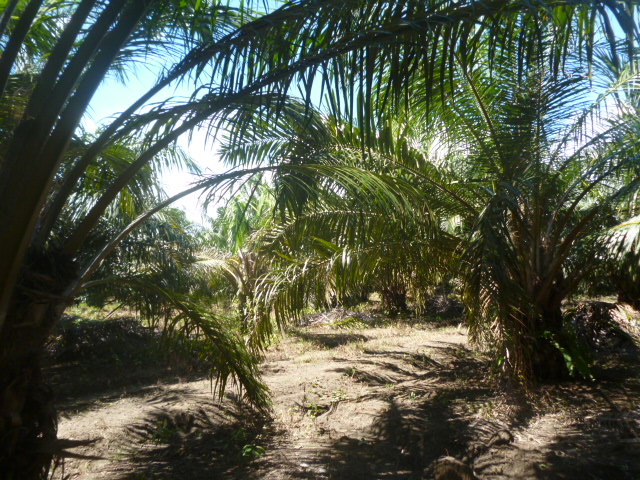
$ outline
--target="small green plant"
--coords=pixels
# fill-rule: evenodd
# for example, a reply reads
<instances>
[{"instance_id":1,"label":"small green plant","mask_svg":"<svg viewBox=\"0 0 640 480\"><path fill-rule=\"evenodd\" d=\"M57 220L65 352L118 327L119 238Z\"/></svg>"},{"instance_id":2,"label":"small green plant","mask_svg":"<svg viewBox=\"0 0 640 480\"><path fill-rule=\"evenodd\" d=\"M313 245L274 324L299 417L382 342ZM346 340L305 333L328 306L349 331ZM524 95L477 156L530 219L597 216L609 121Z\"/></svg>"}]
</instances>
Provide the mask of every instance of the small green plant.
<instances>
[{"instance_id":1,"label":"small green plant","mask_svg":"<svg viewBox=\"0 0 640 480\"><path fill-rule=\"evenodd\" d=\"M336 389L332 394L332 398L336 401L341 401L346 400L349 398L347 394L344 390L340 389Z\"/></svg>"},{"instance_id":2,"label":"small green plant","mask_svg":"<svg viewBox=\"0 0 640 480\"><path fill-rule=\"evenodd\" d=\"M250 460L254 460L262 456L265 452L265 448L259 445L255 445L247 444L242 449L241 454L243 458Z\"/></svg>"},{"instance_id":3,"label":"small green plant","mask_svg":"<svg viewBox=\"0 0 640 480\"><path fill-rule=\"evenodd\" d=\"M364 329L367 325L363 321L358 318L354 316L348 316L343 319L337 320L332 323L332 327L338 329Z\"/></svg>"},{"instance_id":4,"label":"small green plant","mask_svg":"<svg viewBox=\"0 0 640 480\"><path fill-rule=\"evenodd\" d=\"M309 402L305 404L304 409L307 413L309 415L314 418L315 418L321 415L327 411L328 411L328 407L325 406L320 404Z\"/></svg>"},{"instance_id":5,"label":"small green plant","mask_svg":"<svg viewBox=\"0 0 640 480\"><path fill-rule=\"evenodd\" d=\"M248 437L248 433L244 427L240 427L236 429L231 433L231 440L235 443L242 443L246 441Z\"/></svg>"},{"instance_id":6,"label":"small green plant","mask_svg":"<svg viewBox=\"0 0 640 480\"><path fill-rule=\"evenodd\" d=\"M162 419L157 422L155 430L152 435L152 439L154 443L159 444L163 443L165 444L170 442L171 438L175 435L177 431L175 426L167 419Z\"/></svg>"},{"instance_id":7,"label":"small green plant","mask_svg":"<svg viewBox=\"0 0 640 480\"><path fill-rule=\"evenodd\" d=\"M323 411L322 407L320 405L313 403L308 403L306 407L307 407L307 413L314 418L320 415Z\"/></svg>"}]
</instances>

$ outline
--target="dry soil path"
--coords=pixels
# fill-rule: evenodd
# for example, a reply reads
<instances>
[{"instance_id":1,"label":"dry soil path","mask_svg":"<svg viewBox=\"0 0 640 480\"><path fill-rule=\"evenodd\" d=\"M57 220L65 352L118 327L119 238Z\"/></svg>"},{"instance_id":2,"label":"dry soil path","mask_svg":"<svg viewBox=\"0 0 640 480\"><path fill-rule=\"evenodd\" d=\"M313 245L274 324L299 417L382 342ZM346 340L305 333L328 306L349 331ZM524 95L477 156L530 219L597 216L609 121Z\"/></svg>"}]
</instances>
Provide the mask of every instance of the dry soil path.
<instances>
[{"instance_id":1,"label":"dry soil path","mask_svg":"<svg viewBox=\"0 0 640 480\"><path fill-rule=\"evenodd\" d=\"M90 408L76 412L73 406L66 406L58 430L61 438L96 439L95 443L78 451L101 459L68 459L57 475L73 479L190 479L430 479L435 459L452 454L472 466L480 479L602 478L607 480L640 478L640 451L637 434L640 429L639 375L627 372L625 379L603 385L600 391L580 385L557 386L540 395L538 403L544 406L546 394L549 408L532 408L503 393L498 395L489 374L489 361L468 349L466 333L454 327L437 328L399 324L387 327L341 330L325 325L296 329L270 350L264 363L264 379L273 393L273 414L268 420L245 408L230 395L221 405L212 399L208 380L139 387L101 404L95 398Z\"/></svg>"}]
</instances>

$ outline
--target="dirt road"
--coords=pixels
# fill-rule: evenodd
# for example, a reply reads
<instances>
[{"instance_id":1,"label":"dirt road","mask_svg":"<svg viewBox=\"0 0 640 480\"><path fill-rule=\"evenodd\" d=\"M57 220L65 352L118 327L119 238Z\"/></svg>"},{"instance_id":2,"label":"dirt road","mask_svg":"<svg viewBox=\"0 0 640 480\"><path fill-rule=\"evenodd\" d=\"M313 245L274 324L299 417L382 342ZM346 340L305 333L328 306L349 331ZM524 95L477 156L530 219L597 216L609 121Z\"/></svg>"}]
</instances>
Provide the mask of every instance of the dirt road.
<instances>
[{"instance_id":1,"label":"dirt road","mask_svg":"<svg viewBox=\"0 0 640 480\"><path fill-rule=\"evenodd\" d=\"M221 405L212 399L209 381L203 380L140 385L67 403L60 424L60 438L96 439L95 443L77 451L103 459L68 459L56 475L70 479L239 479L431 479L434 461L444 455L452 455L470 465L480 479L527 479L576 478L640 479L640 384L639 369L624 365L606 371L598 388L572 383L545 387L527 404L490 376L490 360L468 349L465 331L452 326L442 328L421 324L399 323L376 328L338 329L327 324L296 329L269 350L264 363L264 378L273 395L273 413L268 419L252 412L230 395Z\"/></svg>"}]
</instances>

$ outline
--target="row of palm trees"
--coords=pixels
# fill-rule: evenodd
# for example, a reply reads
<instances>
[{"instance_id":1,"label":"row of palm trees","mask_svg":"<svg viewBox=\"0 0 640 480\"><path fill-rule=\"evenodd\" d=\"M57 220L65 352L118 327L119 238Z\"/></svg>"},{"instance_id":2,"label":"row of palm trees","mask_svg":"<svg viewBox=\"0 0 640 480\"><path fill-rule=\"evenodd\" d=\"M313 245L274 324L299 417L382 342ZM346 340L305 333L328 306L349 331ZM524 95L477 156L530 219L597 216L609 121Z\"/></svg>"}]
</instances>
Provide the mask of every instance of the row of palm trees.
<instances>
[{"instance_id":1,"label":"row of palm trees","mask_svg":"<svg viewBox=\"0 0 640 480\"><path fill-rule=\"evenodd\" d=\"M9 478L43 478L53 457L65 444L56 439L55 415L41 375L40 360L46 340L67 305L85 289L104 287L111 276L135 279L147 267L119 270L117 258L144 238L144 227L173 242L151 218L174 200L195 190L232 191L252 177L266 175L272 180L277 218L260 243L269 264L259 268L262 258L243 252L240 267L261 280L244 289L243 317L250 348L259 349L268 338L273 324L296 318L308 303L330 295L345 298L367 287L378 289L399 307L407 291L422 292L442 280L460 282L476 338L496 338L510 368L520 376L553 376L565 368L560 360L573 354L564 332L560 304L583 279L578 252L587 259L601 232L637 208L636 56L638 7L632 2L494 0L489 2L432 0L349 1L227 2L220 0L7 0L0 14L0 280L0 470ZM207 336L222 387L231 376L264 401L264 389L255 381L256 359L224 322L201 307L196 284L172 292L157 282L144 282L172 313L176 329ZM228 172L208 178L170 200L161 197L150 180L164 161L185 163L173 146L180 136L202 126L212 133L226 128ZM156 80L141 97L94 136L84 135L79 128L95 91L108 74L124 75L134 64L163 62ZM599 57L616 77L607 106L616 105L622 119L607 127L597 109L581 115L579 87L600 68ZM156 101L180 83L193 89L191 98Z\"/></svg>"},{"instance_id":2,"label":"row of palm trees","mask_svg":"<svg viewBox=\"0 0 640 480\"><path fill-rule=\"evenodd\" d=\"M443 283L457 283L467 311L473 337L480 345L492 345L504 369L524 383L576 374L589 378L588 366L562 314L563 301L605 272L631 285L637 277L637 232L628 231L637 221L626 222L638 207L640 139L637 118L637 76L616 77L617 84L595 98L588 78L556 77L535 65L526 72L515 72L510 61L459 66L456 95L428 111L420 99L372 132L365 132L336 113L311 112L306 123L299 121L300 107L295 101L283 111L279 124L266 127L261 111L241 124L246 141L227 151L227 156L251 162L287 162L274 179L274 202L281 205L282 217L255 233L252 248L271 262L253 282L253 298L260 300L253 319L257 329L269 328L274 311L279 324L294 320L310 304L321 305L336 296L343 302L367 289L379 291L389 311L405 310L408 292L418 300ZM605 103L618 112L606 117ZM624 260L615 252L626 245ZM624 296L629 291L608 285Z\"/></svg>"}]
</instances>

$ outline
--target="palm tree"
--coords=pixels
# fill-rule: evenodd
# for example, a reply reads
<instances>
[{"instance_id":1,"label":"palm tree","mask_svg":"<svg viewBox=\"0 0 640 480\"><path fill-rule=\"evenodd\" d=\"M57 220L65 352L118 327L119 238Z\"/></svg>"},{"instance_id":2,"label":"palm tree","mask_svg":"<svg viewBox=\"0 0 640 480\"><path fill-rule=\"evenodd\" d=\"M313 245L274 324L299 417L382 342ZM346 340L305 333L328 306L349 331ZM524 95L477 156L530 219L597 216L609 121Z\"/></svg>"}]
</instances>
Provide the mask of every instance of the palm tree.
<instances>
[{"instance_id":1,"label":"palm tree","mask_svg":"<svg viewBox=\"0 0 640 480\"><path fill-rule=\"evenodd\" d=\"M170 340L169 345L197 345L199 361L210 368L211 381L215 380L216 390L221 398L230 376L244 389L246 398L261 408L268 406L267 389L259 379L258 357L246 347L239 330L232 321L210 307L209 277L200 267L199 253L202 247L197 234L181 210L166 209L146 222L120 243L113 253L101 264L91 280L82 285L78 296L90 305L102 307L108 304L119 304L138 312L140 317L151 327L161 332L164 340ZM117 229L116 221L102 223L93 233L91 243L100 249L100 237L109 235L109 230Z\"/></svg>"},{"instance_id":2,"label":"palm tree","mask_svg":"<svg viewBox=\"0 0 640 480\"><path fill-rule=\"evenodd\" d=\"M447 222L447 216L468 208L455 192L461 187L438 182L438 170L423 161L425 152L415 146L423 139L420 118L412 125L407 117L366 138L369 143L363 148L363 132L348 122L320 113L293 99L282 107L277 121L273 121L263 109L243 111L236 119L229 137L231 142L222 152L229 163L243 161L250 165L280 162L281 166L272 178L279 214L261 235L252 253L268 263L261 276L253 283L258 307L252 311L252 337L268 338L274 326L297 320L310 303L319 309L334 302L347 303L369 289L381 292L385 310L394 315L407 307L406 297L409 292L419 304L436 287L451 277L454 269L457 245L455 222ZM435 193L450 192L451 198L439 199Z\"/></svg>"},{"instance_id":3,"label":"palm tree","mask_svg":"<svg viewBox=\"0 0 640 480\"><path fill-rule=\"evenodd\" d=\"M632 84L623 82L592 105L584 91L585 77L557 77L539 62L514 70L512 57L493 59L491 64L471 63L459 55L455 76L455 95L431 99L429 108L419 101L410 105L413 116L405 111L394 125L388 123L369 135L358 127L318 113L301 123L302 106L290 105L279 124L265 128L261 110L238 124L248 139L237 148L248 163L286 161L306 169L304 175L274 177L287 198L299 199L291 208L291 220L277 227L271 245L288 263L280 261L264 279L262 300L284 320L295 317L308 301L326 294L326 289L350 291L378 276L380 282L400 296L410 280L434 270L445 276L456 271L462 283L473 338L480 344L496 346L499 361L521 382L561 377L569 373L589 377L586 362L565 323L561 309L563 300L575 290L596 264L589 253L578 262L575 251L596 252L598 233L612 226L611 208L637 197L640 136L626 116L589 130L588 123L605 111L598 109L608 97Z\"/></svg>"},{"instance_id":4,"label":"palm tree","mask_svg":"<svg viewBox=\"0 0 640 480\"><path fill-rule=\"evenodd\" d=\"M225 200L224 206L218 208L216 217L211 220L209 228L202 234L202 241L208 248L212 248L221 252L233 254L238 253L251 236L268 226L273 216L274 211L273 196L270 188L262 178L258 176L250 179L240 189L230 193L229 198Z\"/></svg>"},{"instance_id":5,"label":"palm tree","mask_svg":"<svg viewBox=\"0 0 640 480\"><path fill-rule=\"evenodd\" d=\"M469 139L464 155L472 161L471 171L485 190L479 215L473 225L463 257L464 296L474 337L502 345L500 358L522 381L563 377L567 371L588 376L584 360L565 326L561 309L563 300L575 290L589 269L589 265L568 261L574 249L590 249L591 236L605 224L609 206L638 187L637 178L630 184L620 186L597 198L594 191L620 171L633 169L637 158L637 142L620 142L612 131L586 134L586 143L580 115L576 124L566 124L573 116L580 91L579 82L572 78L559 80L549 78L544 71L534 69L519 79L512 79L509 70L499 83L500 90L495 90L477 70L463 71L469 100L457 105L458 126L464 125L462 134Z\"/></svg>"},{"instance_id":6,"label":"palm tree","mask_svg":"<svg viewBox=\"0 0 640 480\"><path fill-rule=\"evenodd\" d=\"M115 212L124 209L136 214L154 198L153 183L146 182L159 160L171 158L164 153L179 134L162 137L152 129L145 131L153 121L172 121L173 109L161 107L141 115L134 115L153 95L200 65L192 53L218 41L241 23L239 12L217 2L109 1L46 2L35 0L27 2L9 2L2 13L3 53L0 63L0 93L2 97L0 186L2 229L0 240L4 253L0 277L0 357L3 418L0 424L0 468L8 478L39 478L46 475L51 458L63 445L56 440L54 411L40 376L39 359L48 334L66 306L86 287L91 276L128 233L167 202L155 206L142 218L115 231L103 228L118 225L108 222ZM129 108L95 138L78 138L76 131L95 90L109 72L122 71L130 62L159 53L176 55L178 63ZM212 322L189 302L174 298L174 308L213 339L222 329L212 330ZM223 337L217 344L237 348L243 344ZM251 374L251 359L244 355L242 369ZM234 371L222 368L221 387ZM181 48L193 51L184 62L180 61ZM193 105L188 103L177 111L187 113ZM235 352L229 347L217 359ZM139 146L134 150L125 145L133 141Z\"/></svg>"},{"instance_id":7,"label":"palm tree","mask_svg":"<svg viewBox=\"0 0 640 480\"><path fill-rule=\"evenodd\" d=\"M204 248L200 251L198 264L208 275L210 287L213 291L213 298L225 298L236 302L239 320L243 334L247 335L251 329L251 319L256 308L255 297L257 280L266 270L268 263L261 255L261 233L273 222L274 208L272 190L258 177L249 181L229 198L224 207L218 207L217 217L211 220L210 228L201 235L201 244Z\"/></svg>"},{"instance_id":8,"label":"palm tree","mask_svg":"<svg viewBox=\"0 0 640 480\"><path fill-rule=\"evenodd\" d=\"M594 275L600 282L594 281L598 287L602 285L602 279L605 279L605 292L616 294L619 302L627 303L637 309L640 309L640 289L639 285L640 275L640 217L634 217L617 225L601 236L601 250L604 254L604 264L594 271Z\"/></svg>"}]
</instances>

